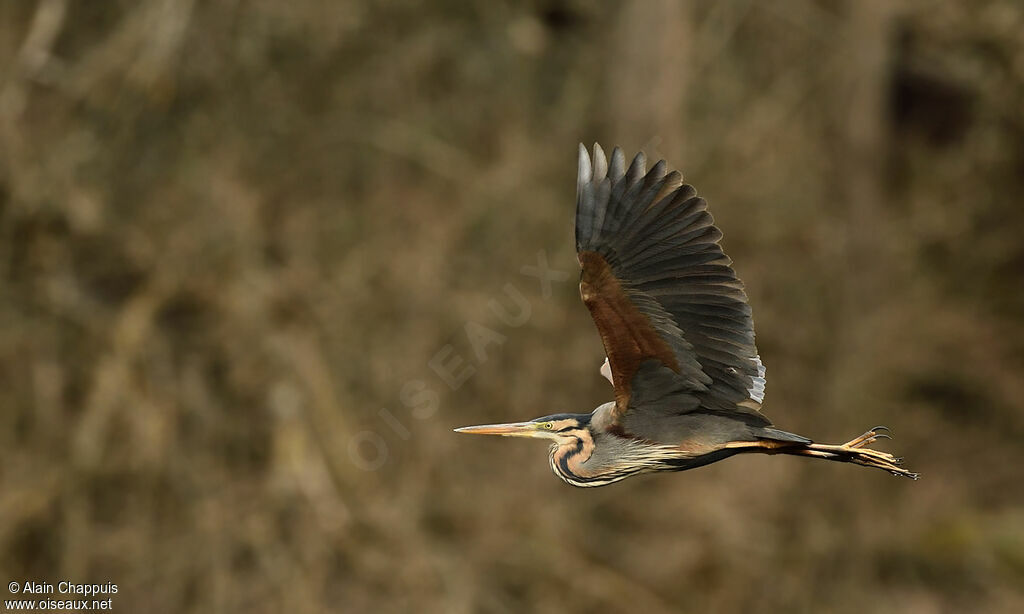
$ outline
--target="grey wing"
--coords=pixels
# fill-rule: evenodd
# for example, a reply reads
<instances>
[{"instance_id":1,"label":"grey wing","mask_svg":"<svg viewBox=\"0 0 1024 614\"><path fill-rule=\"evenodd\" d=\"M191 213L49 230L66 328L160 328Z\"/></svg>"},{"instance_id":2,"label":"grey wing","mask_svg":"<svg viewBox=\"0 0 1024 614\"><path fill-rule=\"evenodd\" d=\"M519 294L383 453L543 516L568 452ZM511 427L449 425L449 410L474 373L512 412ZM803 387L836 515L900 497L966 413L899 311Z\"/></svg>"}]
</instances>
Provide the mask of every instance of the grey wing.
<instances>
[{"instance_id":1,"label":"grey wing","mask_svg":"<svg viewBox=\"0 0 1024 614\"><path fill-rule=\"evenodd\" d=\"M698 411L734 416L749 424L766 425L770 422L759 412L765 389L765 370L756 349L751 311L742 285L718 243L722 235L707 210L706 202L662 161L646 173L643 153L638 154L627 170L621 149L615 148L609 163L598 144L591 159L581 145L576 224L577 249L583 269L581 291L604 341L616 394L615 419L620 426L648 431L640 426L656 418Z\"/></svg>"}]
</instances>

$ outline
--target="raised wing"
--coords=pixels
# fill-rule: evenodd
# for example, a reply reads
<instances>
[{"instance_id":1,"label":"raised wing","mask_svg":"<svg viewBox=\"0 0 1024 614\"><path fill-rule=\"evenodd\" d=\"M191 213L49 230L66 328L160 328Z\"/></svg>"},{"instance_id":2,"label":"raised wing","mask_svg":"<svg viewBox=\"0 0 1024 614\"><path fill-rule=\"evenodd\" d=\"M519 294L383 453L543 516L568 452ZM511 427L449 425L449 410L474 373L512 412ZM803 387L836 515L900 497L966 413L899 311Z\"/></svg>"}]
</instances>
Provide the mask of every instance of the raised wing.
<instances>
[{"instance_id":1,"label":"raised wing","mask_svg":"<svg viewBox=\"0 0 1024 614\"><path fill-rule=\"evenodd\" d=\"M649 424L654 415L642 415L643 420L631 420L631 414L677 415L697 411L741 415L749 424L770 424L759 412L764 392L764 369L756 350L751 312L742 285L718 243L722 236L701 197L661 160L647 173L645 155L639 152L627 169L621 149L615 147L610 162L596 143L592 159L580 144L576 223L576 248L582 269L580 293L594 320L607 353L615 397L615 408L611 426L628 427L631 422Z\"/></svg>"}]
</instances>

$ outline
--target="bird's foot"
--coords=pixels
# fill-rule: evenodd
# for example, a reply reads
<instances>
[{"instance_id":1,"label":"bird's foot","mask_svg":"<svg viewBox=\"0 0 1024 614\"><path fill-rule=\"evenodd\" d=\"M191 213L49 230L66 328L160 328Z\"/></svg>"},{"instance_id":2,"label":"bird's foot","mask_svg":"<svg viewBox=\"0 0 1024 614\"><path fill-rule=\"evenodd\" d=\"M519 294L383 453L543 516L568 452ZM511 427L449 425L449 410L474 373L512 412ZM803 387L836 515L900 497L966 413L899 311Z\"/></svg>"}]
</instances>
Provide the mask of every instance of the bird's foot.
<instances>
[{"instance_id":1,"label":"bird's foot","mask_svg":"<svg viewBox=\"0 0 1024 614\"><path fill-rule=\"evenodd\" d=\"M822 452L834 454L837 460L843 460L864 466L875 467L889 472L893 474L910 478L915 480L919 478L919 474L909 471L901 466L903 459L888 453L865 447L880 439L891 439L892 437L885 431L889 431L887 427L879 426L871 429L859 436L841 445L834 445L812 444L812 449Z\"/></svg>"}]
</instances>

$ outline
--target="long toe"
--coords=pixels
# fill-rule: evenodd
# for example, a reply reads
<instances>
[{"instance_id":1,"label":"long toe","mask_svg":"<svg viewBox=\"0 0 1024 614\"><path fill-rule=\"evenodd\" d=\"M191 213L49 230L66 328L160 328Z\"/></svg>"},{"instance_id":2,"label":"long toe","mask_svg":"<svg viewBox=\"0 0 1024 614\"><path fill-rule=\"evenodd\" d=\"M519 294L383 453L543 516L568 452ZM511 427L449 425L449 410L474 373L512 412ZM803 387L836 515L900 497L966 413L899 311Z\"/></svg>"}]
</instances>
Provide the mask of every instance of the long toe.
<instances>
[{"instance_id":1,"label":"long toe","mask_svg":"<svg viewBox=\"0 0 1024 614\"><path fill-rule=\"evenodd\" d=\"M857 448L864 445L867 445L872 442L877 438L878 434L875 429L871 429L859 436L843 444L842 447L847 448Z\"/></svg>"}]
</instances>

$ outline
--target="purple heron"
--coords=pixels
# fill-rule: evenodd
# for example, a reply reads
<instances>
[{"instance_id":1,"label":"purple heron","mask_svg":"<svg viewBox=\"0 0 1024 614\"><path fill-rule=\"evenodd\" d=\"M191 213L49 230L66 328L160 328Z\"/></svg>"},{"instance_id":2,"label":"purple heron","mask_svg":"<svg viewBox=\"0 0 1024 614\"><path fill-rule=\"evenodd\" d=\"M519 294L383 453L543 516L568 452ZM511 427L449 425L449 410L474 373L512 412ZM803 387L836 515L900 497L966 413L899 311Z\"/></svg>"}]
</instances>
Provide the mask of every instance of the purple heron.
<instances>
[{"instance_id":1,"label":"purple heron","mask_svg":"<svg viewBox=\"0 0 1024 614\"><path fill-rule=\"evenodd\" d=\"M517 423L463 427L455 430L463 433L541 438L551 441L550 462L553 472L571 486L600 487L640 473L688 470L741 453L785 454L859 464L915 479L919 476L900 466L901 459L867 446L888 435L878 426L841 445L819 444L804 436L777 429L761 411L765 387L765 369L756 350L751 312L742 284L720 246L721 233L707 209L706 201L662 160L647 172L645 155L639 152L627 168L622 151L615 147L610 160L596 143L591 157L580 144L575 229L577 255L581 268L580 294L598 329L607 357L601 371L613 387L614 399L585 414L557 414Z\"/></svg>"}]
</instances>

